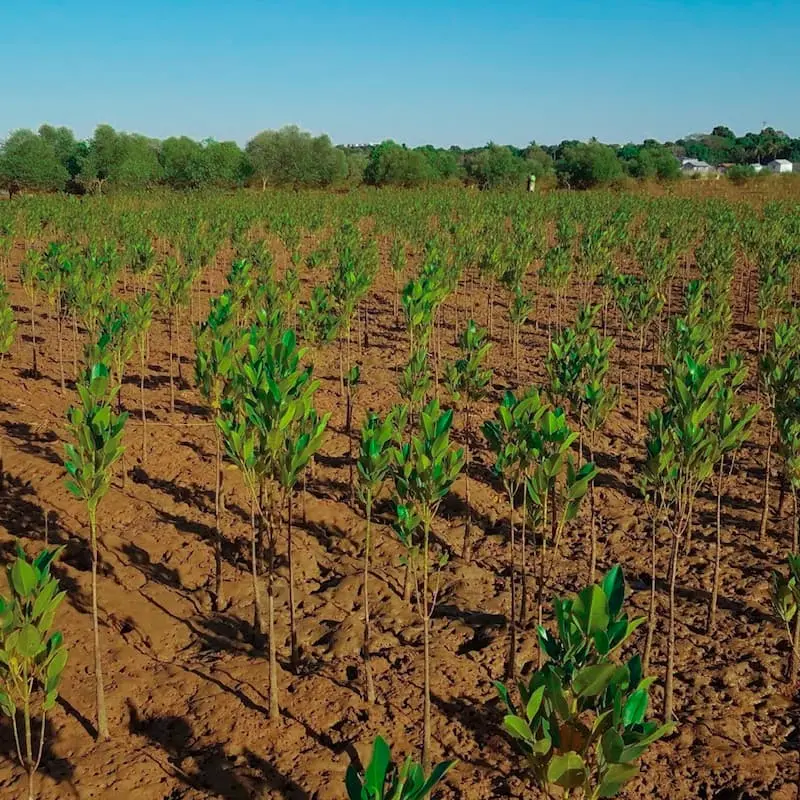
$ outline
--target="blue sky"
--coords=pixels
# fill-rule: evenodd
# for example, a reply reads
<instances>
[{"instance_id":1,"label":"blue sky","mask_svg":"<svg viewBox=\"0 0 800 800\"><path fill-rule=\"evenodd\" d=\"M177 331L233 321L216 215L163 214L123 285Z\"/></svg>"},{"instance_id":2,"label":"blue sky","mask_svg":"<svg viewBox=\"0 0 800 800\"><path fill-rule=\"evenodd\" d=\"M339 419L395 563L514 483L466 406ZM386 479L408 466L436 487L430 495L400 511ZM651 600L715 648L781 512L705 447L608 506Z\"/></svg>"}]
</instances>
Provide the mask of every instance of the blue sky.
<instances>
[{"instance_id":1,"label":"blue sky","mask_svg":"<svg viewBox=\"0 0 800 800\"><path fill-rule=\"evenodd\" d=\"M449 2L410 0L403 4L298 0L134 0L127 2L84 0L0 0L0 138L11 129L48 123L72 126L79 138L88 136L99 121L161 138L175 134L245 141L259 130L294 123L314 132L328 132L336 143L374 142L389 137L412 144L479 146L489 140L522 145L533 139L545 143L596 136L603 141L670 139L725 123L739 133L759 129L764 122L800 136L800 1L654 2L496 0Z\"/></svg>"}]
</instances>

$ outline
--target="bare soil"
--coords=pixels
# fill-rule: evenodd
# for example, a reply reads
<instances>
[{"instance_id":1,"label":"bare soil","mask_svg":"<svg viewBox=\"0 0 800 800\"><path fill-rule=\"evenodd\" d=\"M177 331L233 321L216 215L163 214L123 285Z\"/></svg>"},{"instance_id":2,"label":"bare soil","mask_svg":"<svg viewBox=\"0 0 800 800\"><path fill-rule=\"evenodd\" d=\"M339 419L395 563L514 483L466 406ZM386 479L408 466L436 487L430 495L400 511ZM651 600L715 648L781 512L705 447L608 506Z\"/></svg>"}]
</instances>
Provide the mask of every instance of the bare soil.
<instances>
[{"instance_id":1,"label":"bare soil","mask_svg":"<svg viewBox=\"0 0 800 800\"><path fill-rule=\"evenodd\" d=\"M399 550L388 524L388 503L378 504L372 588L373 659L379 702L370 709L361 698L361 556L364 528L362 510L349 507L347 450L336 346L318 358L319 406L334 415L297 524L301 675L289 671L286 561L281 562L278 607L282 724L267 720L267 660L251 643L252 601L248 572L249 504L237 472L228 468L224 561L228 608L212 613L213 547L213 429L192 379L193 344L184 320L178 346L184 360L176 412L170 414L166 325L153 323L146 395L150 416L148 456L142 458L137 366L130 367L122 402L132 413L126 433L126 478L120 473L101 508L100 608L111 742L95 743L90 600L90 564L85 508L65 491L62 461L66 409L72 400L71 335L64 340L68 388L60 390L56 325L47 308L37 311L41 376L32 377L29 306L15 278L10 285L20 324L17 346L0 368L0 432L7 483L0 497L0 550L6 563L18 538L31 553L45 540L67 546L56 571L69 595L58 619L71 652L59 703L52 714L40 779L41 798L136 798L140 800L280 798L342 800L344 769L381 732L399 757L422 747L422 627L402 599ZM703 632L712 572L715 496L710 488L696 505L695 549L680 562L676 701L678 733L651 748L626 798L793 798L799 790L797 700L783 679L789 649L769 604L769 575L790 545L790 501L778 515L776 490L768 535L757 540L767 421L762 413L751 444L741 453L723 499L724 561L718 630L711 638ZM490 457L476 434L471 492L475 557L469 565L458 557L463 536L464 485L461 478L437 519L434 534L453 551L434 628L433 733L435 755L460 759L440 794L444 798L529 798L538 796L500 725L502 715L491 681L502 676L507 638L506 502L492 478ZM632 334L621 337L611 377L621 368L626 397L597 441L601 569L621 562L631 589L629 604L646 614L649 588L649 522L634 482L644 446L635 422L636 350ZM355 400L358 425L367 409L385 411L397 399L395 367L407 357L404 324L393 317L393 282L384 253L384 266L369 300L369 343L360 355L363 381ZM508 343L507 298L498 290L494 307L493 390L476 415L486 420L506 389L518 386ZM571 593L588 580L588 535L583 517L571 527L556 573L555 590ZM543 384L548 295L541 295L538 325L531 321L522 332L522 385ZM24 786L8 724L0 728L0 797L21 797ZM737 312L730 345L747 351L754 370L757 330ZM659 404L660 365L651 369L652 337L645 356L644 410ZM653 670L663 680L666 631L666 584L661 581L658 591L664 622L657 631ZM519 663L526 674L536 665L535 628L530 624L520 635ZM486 325L487 291L478 286L457 300ZM452 358L456 308L451 297L443 313L442 354ZM666 575L668 533L660 533L659 574ZM672 309L679 309L682 289L676 281ZM304 282L325 278L304 269ZM222 286L222 259L212 285ZM655 712L660 712L661 689L655 688Z\"/></svg>"}]
</instances>

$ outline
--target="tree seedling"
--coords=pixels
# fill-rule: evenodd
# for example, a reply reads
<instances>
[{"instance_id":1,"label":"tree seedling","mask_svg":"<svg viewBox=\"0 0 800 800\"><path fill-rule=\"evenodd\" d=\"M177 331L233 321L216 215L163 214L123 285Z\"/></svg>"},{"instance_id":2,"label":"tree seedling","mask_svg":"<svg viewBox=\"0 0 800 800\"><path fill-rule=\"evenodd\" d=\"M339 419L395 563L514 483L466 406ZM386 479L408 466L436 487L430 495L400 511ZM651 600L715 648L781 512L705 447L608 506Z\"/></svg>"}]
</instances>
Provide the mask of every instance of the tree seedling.
<instances>
[{"instance_id":1,"label":"tree seedling","mask_svg":"<svg viewBox=\"0 0 800 800\"><path fill-rule=\"evenodd\" d=\"M215 545L214 603L217 610L223 609L225 605L222 570L222 526L221 517L223 482L221 430L219 426L224 395L234 364L236 345L233 327L233 306L230 295L226 291L218 298L211 300L211 306L207 320L195 330L195 374L196 382L214 417L215 459Z\"/></svg>"},{"instance_id":2,"label":"tree seedling","mask_svg":"<svg viewBox=\"0 0 800 800\"><path fill-rule=\"evenodd\" d=\"M103 682L97 602L97 568L98 564L97 513L99 504L110 488L113 466L123 453L122 439L127 413L117 414L112 410L117 389L112 387L109 367L104 363L96 363L88 369L76 386L80 403L67 411L68 428L73 441L65 444L65 467L69 475L66 486L73 495L86 503L89 523L92 564L92 608L96 693L97 734L100 739L109 739Z\"/></svg>"},{"instance_id":3,"label":"tree seedling","mask_svg":"<svg viewBox=\"0 0 800 800\"><path fill-rule=\"evenodd\" d=\"M396 449L394 477L396 493L403 505L410 505L421 520L422 543L401 537L401 542L405 546L416 590L417 606L423 625L424 662L423 733L423 768L429 768L431 745L430 694L430 624L437 603L440 585L440 571L447 561L447 553L442 553L435 563L437 577L433 591L429 593L432 562L430 548L430 536L432 524L441 502L448 493L463 466L464 458L463 449L453 448L450 441L453 414L452 410L441 412L438 401L432 400L420 414L419 433Z\"/></svg>"},{"instance_id":4,"label":"tree seedling","mask_svg":"<svg viewBox=\"0 0 800 800\"><path fill-rule=\"evenodd\" d=\"M717 464L715 553L714 558L714 570L706 630L710 635L715 628L718 597L721 577L721 512L725 475L726 458L734 459L736 453L744 444L747 439L750 427L760 409L757 404L745 405L741 402L737 394L748 374L741 355L733 354L727 357L720 375L720 383L717 392L717 405L715 415L715 423L712 427L714 440L714 458Z\"/></svg>"},{"instance_id":5,"label":"tree seedling","mask_svg":"<svg viewBox=\"0 0 800 800\"><path fill-rule=\"evenodd\" d=\"M457 342L462 356L445 368L445 381L454 403L457 408L464 411L464 424L465 462L464 466L466 518L462 556L468 563L471 557L470 544L471 525L470 478L472 423L472 413L474 404L484 398L488 391L492 377L492 370L485 368L484 364L491 345L487 338L486 330L478 327L474 320L470 320L466 328L461 334Z\"/></svg>"},{"instance_id":6,"label":"tree seedling","mask_svg":"<svg viewBox=\"0 0 800 800\"><path fill-rule=\"evenodd\" d=\"M777 616L785 624L788 641L791 649L787 677L789 686L793 688L797 680L800 663L800 614L798 610L800 606L800 554L795 553L787 555L788 577L775 570L772 575L771 594L772 604ZM792 631L792 621L794 626Z\"/></svg>"},{"instance_id":7,"label":"tree seedling","mask_svg":"<svg viewBox=\"0 0 800 800\"><path fill-rule=\"evenodd\" d=\"M625 586L621 569L617 565L606 574L601 583L588 586L571 599L554 599L557 637L540 625L538 631L539 643L550 659L526 681L518 681L520 704L513 702L509 689L502 683L494 684L508 712L502 724L528 762L536 786L549 797L593 799L615 797L638 772L637 762L650 745L673 730L674 724L661 725L646 719L652 678L644 677L638 653L621 663L614 659L617 652L645 618L630 619L622 610Z\"/></svg>"},{"instance_id":8,"label":"tree seedling","mask_svg":"<svg viewBox=\"0 0 800 800\"><path fill-rule=\"evenodd\" d=\"M517 400L512 392L507 392L495 412L495 419L486 421L482 429L490 449L495 455L494 473L502 483L508 499L510 532L508 543L508 559L510 579L509 646L505 674L506 680L513 680L516 674L517 597L515 520L514 515L517 497L539 447L535 429L548 406L534 388ZM523 596L527 595L524 528L523 526L523 553L522 566Z\"/></svg>"},{"instance_id":9,"label":"tree seedling","mask_svg":"<svg viewBox=\"0 0 800 800\"><path fill-rule=\"evenodd\" d=\"M58 580L51 575L50 567L63 548L43 550L34 560L29 560L18 543L16 559L7 569L9 597L0 595L0 709L11 720L17 756L22 767L27 772L27 798L31 800L35 797L34 780L43 755L47 714L55 706L60 682L68 657L62 634L52 630L56 612L67 593L59 590ZM32 723L39 712L39 742L35 743Z\"/></svg>"},{"instance_id":10,"label":"tree seedling","mask_svg":"<svg viewBox=\"0 0 800 800\"><path fill-rule=\"evenodd\" d=\"M373 504L381 489L393 464L393 447L396 437L395 419L397 411L393 409L384 420L374 413L369 413L362 427L360 450L357 463L357 473L358 479L357 490L359 498L364 505L366 522L363 571L364 634L362 650L365 673L365 694L369 703L374 704L376 698L371 665L370 646L370 636L369 577L372 539L371 528Z\"/></svg>"},{"instance_id":11,"label":"tree seedling","mask_svg":"<svg viewBox=\"0 0 800 800\"><path fill-rule=\"evenodd\" d=\"M354 765L349 765L346 774L345 783L348 800L422 800L430 795L447 773L457 762L453 760L438 763L427 777L422 766L409 757L398 767L392 763L389 746L380 735L374 741L370 762L362 777Z\"/></svg>"},{"instance_id":12,"label":"tree seedling","mask_svg":"<svg viewBox=\"0 0 800 800\"><path fill-rule=\"evenodd\" d=\"M178 261L170 256L166 261L162 271L161 279L156 288L156 295L162 308L166 311L168 324L169 352L170 409L174 414L175 408L174 366L175 350L174 342L178 314L181 307L185 306L188 300L191 283ZM180 373L180 356L178 352L178 369Z\"/></svg>"},{"instance_id":13,"label":"tree seedling","mask_svg":"<svg viewBox=\"0 0 800 800\"><path fill-rule=\"evenodd\" d=\"M579 434L571 431L562 408L548 409L540 418L533 435L535 446L532 451L530 471L525 482L528 515L534 535L539 529L539 571L537 585L537 624L542 625L543 600L558 556L560 543L566 524L576 517L582 501L598 472L594 464L589 462L576 467L570 448ZM548 534L553 548L548 561Z\"/></svg>"},{"instance_id":14,"label":"tree seedling","mask_svg":"<svg viewBox=\"0 0 800 800\"><path fill-rule=\"evenodd\" d=\"M38 377L38 350L36 332L36 310L40 291L44 282L45 264L42 256L38 251L29 250L20 265L20 280L29 301L30 309L30 323L32 346L32 352L31 373L34 377Z\"/></svg>"},{"instance_id":15,"label":"tree seedling","mask_svg":"<svg viewBox=\"0 0 800 800\"><path fill-rule=\"evenodd\" d=\"M17 327L13 309L9 301L9 295L4 282L0 281L0 366L1 368L5 357L10 352L15 340Z\"/></svg>"},{"instance_id":16,"label":"tree seedling","mask_svg":"<svg viewBox=\"0 0 800 800\"><path fill-rule=\"evenodd\" d=\"M131 326L134 331L139 358L140 400L142 432L142 463L146 463L148 450L147 443L147 413L145 393L145 386L147 374L147 356L149 331L152 323L153 311L153 302L152 295L148 292L142 292L131 307Z\"/></svg>"}]
</instances>

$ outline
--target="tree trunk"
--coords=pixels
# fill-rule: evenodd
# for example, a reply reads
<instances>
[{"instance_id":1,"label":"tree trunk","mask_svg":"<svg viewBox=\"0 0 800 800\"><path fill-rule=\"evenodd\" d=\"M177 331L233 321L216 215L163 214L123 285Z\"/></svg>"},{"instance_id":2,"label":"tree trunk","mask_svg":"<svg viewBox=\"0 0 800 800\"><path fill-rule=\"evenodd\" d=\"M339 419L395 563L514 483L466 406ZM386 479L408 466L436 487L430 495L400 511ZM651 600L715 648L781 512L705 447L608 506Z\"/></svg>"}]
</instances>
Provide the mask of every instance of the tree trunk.
<instances>
[{"instance_id":1,"label":"tree trunk","mask_svg":"<svg viewBox=\"0 0 800 800\"><path fill-rule=\"evenodd\" d=\"M470 545L471 523L470 486L469 470L471 461L470 440L470 406L468 402L465 408L465 460L464 465L465 487L465 499L466 513L464 537L462 551L462 557L468 564L471 559Z\"/></svg>"},{"instance_id":2,"label":"tree trunk","mask_svg":"<svg viewBox=\"0 0 800 800\"><path fill-rule=\"evenodd\" d=\"M788 680L790 688L794 691L797 680L798 672L800 668L800 613L795 615L795 622L792 640L792 648L790 656Z\"/></svg>"},{"instance_id":3,"label":"tree trunk","mask_svg":"<svg viewBox=\"0 0 800 800\"><path fill-rule=\"evenodd\" d=\"M291 664L293 672L297 673L299 666L299 656L296 623L295 581L293 551L293 533L292 516L293 506L291 488L287 492L287 553L289 572L289 595L290 617L290 632Z\"/></svg>"},{"instance_id":4,"label":"tree trunk","mask_svg":"<svg viewBox=\"0 0 800 800\"><path fill-rule=\"evenodd\" d=\"M521 587L520 610L519 619L520 625L524 627L528 614L527 559L526 547L527 505L527 491L523 491L523 498L522 522L521 533Z\"/></svg>"},{"instance_id":5,"label":"tree trunk","mask_svg":"<svg viewBox=\"0 0 800 800\"><path fill-rule=\"evenodd\" d=\"M371 541L371 527L372 501L371 494L368 494L366 500L366 527L363 575L364 611L364 625L363 654L365 677L365 685L367 701L371 706L376 702L376 696L372 671L370 645L371 636L369 602L369 576Z\"/></svg>"},{"instance_id":6,"label":"tree trunk","mask_svg":"<svg viewBox=\"0 0 800 800\"><path fill-rule=\"evenodd\" d=\"M591 480L590 487L590 579L590 583L594 585L596 575L597 553L596 516L595 482Z\"/></svg>"},{"instance_id":7,"label":"tree trunk","mask_svg":"<svg viewBox=\"0 0 800 800\"><path fill-rule=\"evenodd\" d=\"M721 502L724 472L724 455L720 458L717 488L716 517L715 548L713 580L712 589L706 630L709 635L713 633L716 622L716 616L720 579L721 545Z\"/></svg>"},{"instance_id":8,"label":"tree trunk","mask_svg":"<svg viewBox=\"0 0 800 800\"><path fill-rule=\"evenodd\" d=\"M146 463L147 459L147 421L145 395L146 366L145 361L145 352L143 347L141 353L140 382L141 409L142 431L142 464Z\"/></svg>"},{"instance_id":9,"label":"tree trunk","mask_svg":"<svg viewBox=\"0 0 800 800\"><path fill-rule=\"evenodd\" d=\"M170 394L170 409L174 414L175 408L175 399L173 357L173 330L174 324L173 319L173 315L170 311L168 324L169 330L169 372Z\"/></svg>"},{"instance_id":10,"label":"tree trunk","mask_svg":"<svg viewBox=\"0 0 800 800\"><path fill-rule=\"evenodd\" d=\"M675 639L675 594L677 575L678 552L679 540L678 536L673 533L672 549L670 560L669 583L669 624L667 666L665 685L664 718L665 723L672 722L674 718L673 707L674 685Z\"/></svg>"},{"instance_id":11,"label":"tree trunk","mask_svg":"<svg viewBox=\"0 0 800 800\"><path fill-rule=\"evenodd\" d=\"M770 411L770 420L765 468L765 472L763 496L762 514L759 531L759 541L762 541L765 535L769 519L770 474L772 445L774 426L774 413Z\"/></svg>"},{"instance_id":12,"label":"tree trunk","mask_svg":"<svg viewBox=\"0 0 800 800\"><path fill-rule=\"evenodd\" d=\"M276 720L280 718L280 712L278 696L277 647L275 629L275 603L274 580L274 541L270 541L267 590L268 598L268 634L269 664L269 719Z\"/></svg>"},{"instance_id":13,"label":"tree trunk","mask_svg":"<svg viewBox=\"0 0 800 800\"><path fill-rule=\"evenodd\" d=\"M800 530L797 525L800 525L800 513L798 507L797 489L792 484L793 514L792 547L792 552L797 554L800 546L799 537L800 539Z\"/></svg>"},{"instance_id":14,"label":"tree trunk","mask_svg":"<svg viewBox=\"0 0 800 800\"><path fill-rule=\"evenodd\" d=\"M72 349L73 361L73 377L76 381L78 377L77 356L77 340L78 336L77 327L77 316L75 312L73 312L72 317L73 323L72 327L73 331L72 343L73 345Z\"/></svg>"},{"instance_id":15,"label":"tree trunk","mask_svg":"<svg viewBox=\"0 0 800 800\"><path fill-rule=\"evenodd\" d=\"M62 338L63 324L60 310L57 309L57 326L58 348L59 363L60 383L62 395L65 394L66 389L65 382L64 364L63 357L63 342Z\"/></svg>"},{"instance_id":16,"label":"tree trunk","mask_svg":"<svg viewBox=\"0 0 800 800\"><path fill-rule=\"evenodd\" d=\"M221 611L225 605L222 570L222 542L221 519L221 508L220 501L222 490L222 475L221 436L219 427L215 423L215 574L214 605L217 612Z\"/></svg>"},{"instance_id":17,"label":"tree trunk","mask_svg":"<svg viewBox=\"0 0 800 800\"><path fill-rule=\"evenodd\" d=\"M256 643L263 630L263 617L259 583L258 576L258 538L255 514L256 499L252 496L251 501L251 572L254 608L254 615L253 628L254 640ZM263 524L263 516L260 516L258 525L260 528Z\"/></svg>"},{"instance_id":18,"label":"tree trunk","mask_svg":"<svg viewBox=\"0 0 800 800\"><path fill-rule=\"evenodd\" d=\"M430 524L430 513L426 510L424 521L422 609L423 615L424 657L423 739L423 747L422 764L424 773L429 774L431 761L431 713L430 688L430 615L428 601L429 544Z\"/></svg>"},{"instance_id":19,"label":"tree trunk","mask_svg":"<svg viewBox=\"0 0 800 800\"><path fill-rule=\"evenodd\" d=\"M35 303L32 302L31 307L31 325L32 347L32 374L35 378L39 376L38 365L38 357L35 324Z\"/></svg>"},{"instance_id":20,"label":"tree trunk","mask_svg":"<svg viewBox=\"0 0 800 800\"><path fill-rule=\"evenodd\" d=\"M508 493L510 508L510 533L508 553L508 558L510 570L510 594L509 633L509 646L506 664L505 677L507 681L514 681L516 673L516 586L514 508L514 491L509 487Z\"/></svg>"},{"instance_id":21,"label":"tree trunk","mask_svg":"<svg viewBox=\"0 0 800 800\"><path fill-rule=\"evenodd\" d=\"M656 556L657 516L655 513L652 518L651 533L651 569L650 596L646 642L643 661L643 674L648 675L650 670L650 666L655 627L656 623Z\"/></svg>"},{"instance_id":22,"label":"tree trunk","mask_svg":"<svg viewBox=\"0 0 800 800\"><path fill-rule=\"evenodd\" d=\"M183 385L182 366L182 362L180 350L180 324L181 318L180 309L176 309L175 320L175 355L177 363L177 369L179 385ZM190 290L190 297L191 295L191 288Z\"/></svg>"},{"instance_id":23,"label":"tree trunk","mask_svg":"<svg viewBox=\"0 0 800 800\"><path fill-rule=\"evenodd\" d=\"M691 552L693 529L693 511L695 498L693 494L689 497L688 506L688 512L686 526L686 543L685 548L687 555Z\"/></svg>"},{"instance_id":24,"label":"tree trunk","mask_svg":"<svg viewBox=\"0 0 800 800\"><path fill-rule=\"evenodd\" d=\"M352 399L352 388L349 374L346 386L346 432L348 444L348 464L350 492L350 503L351 507L355 508L355 485L353 473L354 462L353 455L352 416Z\"/></svg>"},{"instance_id":25,"label":"tree trunk","mask_svg":"<svg viewBox=\"0 0 800 800\"><path fill-rule=\"evenodd\" d=\"M106 740L110 739L105 702L100 644L97 597L97 577L98 555L96 521L96 514L95 510L89 510L89 516L92 563L92 610L96 701L97 729L97 739Z\"/></svg>"},{"instance_id":26,"label":"tree trunk","mask_svg":"<svg viewBox=\"0 0 800 800\"><path fill-rule=\"evenodd\" d=\"M638 362L637 373L637 436L641 431L641 387L642 365L642 358L644 342L645 328L641 328L639 336Z\"/></svg>"}]
</instances>

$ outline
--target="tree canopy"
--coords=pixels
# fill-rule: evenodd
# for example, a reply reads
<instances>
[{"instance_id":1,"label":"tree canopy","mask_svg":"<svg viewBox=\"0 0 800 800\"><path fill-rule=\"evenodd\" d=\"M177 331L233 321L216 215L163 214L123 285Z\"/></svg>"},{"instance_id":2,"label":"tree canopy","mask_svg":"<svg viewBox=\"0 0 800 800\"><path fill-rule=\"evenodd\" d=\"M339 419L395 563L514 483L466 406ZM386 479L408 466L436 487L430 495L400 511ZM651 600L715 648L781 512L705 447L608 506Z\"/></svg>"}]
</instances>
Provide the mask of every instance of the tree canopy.
<instances>
[{"instance_id":1,"label":"tree canopy","mask_svg":"<svg viewBox=\"0 0 800 800\"><path fill-rule=\"evenodd\" d=\"M295 126L288 126L278 130L261 131L247 143L246 152L254 176L263 186L294 187L325 187L347 176L346 158L342 152L334 147L327 135L313 136Z\"/></svg>"},{"instance_id":2,"label":"tree canopy","mask_svg":"<svg viewBox=\"0 0 800 800\"><path fill-rule=\"evenodd\" d=\"M595 141L587 143L580 143L566 147L562 156L556 164L556 170L561 184L568 187L581 189L590 188L599 184L612 182L622 177L624 173L622 163L613 148Z\"/></svg>"},{"instance_id":3,"label":"tree canopy","mask_svg":"<svg viewBox=\"0 0 800 800\"><path fill-rule=\"evenodd\" d=\"M54 140L47 131L44 137L29 130L17 130L12 133L4 143L0 155L0 183L11 195L24 190L54 190L62 188L70 176L57 154Z\"/></svg>"},{"instance_id":4,"label":"tree canopy","mask_svg":"<svg viewBox=\"0 0 800 800\"><path fill-rule=\"evenodd\" d=\"M163 185L174 189L233 188L250 183L262 187L322 188L337 185L352 187L360 185L412 187L441 182L464 182L482 189L522 188L531 173L540 179L556 175L561 185L579 190L616 181L622 178L669 180L680 177L680 157L698 158L713 164L745 165L780 158L800 162L800 141L772 127L738 136L726 125L717 125L708 133L691 134L675 142L661 143L653 139L619 145L569 140L542 146L534 142L523 148L491 142L475 148L421 146L413 148L389 139L376 144L335 146L327 135L313 135L294 126L262 131L251 138L243 149L235 141L197 140L182 135L159 140L139 134L118 131L108 124L98 125L90 139L78 140L69 128L43 124L38 131L14 130L0 146L0 187L13 194L25 191L84 191L103 192ZM744 180L753 170L728 171Z\"/></svg>"}]
</instances>

